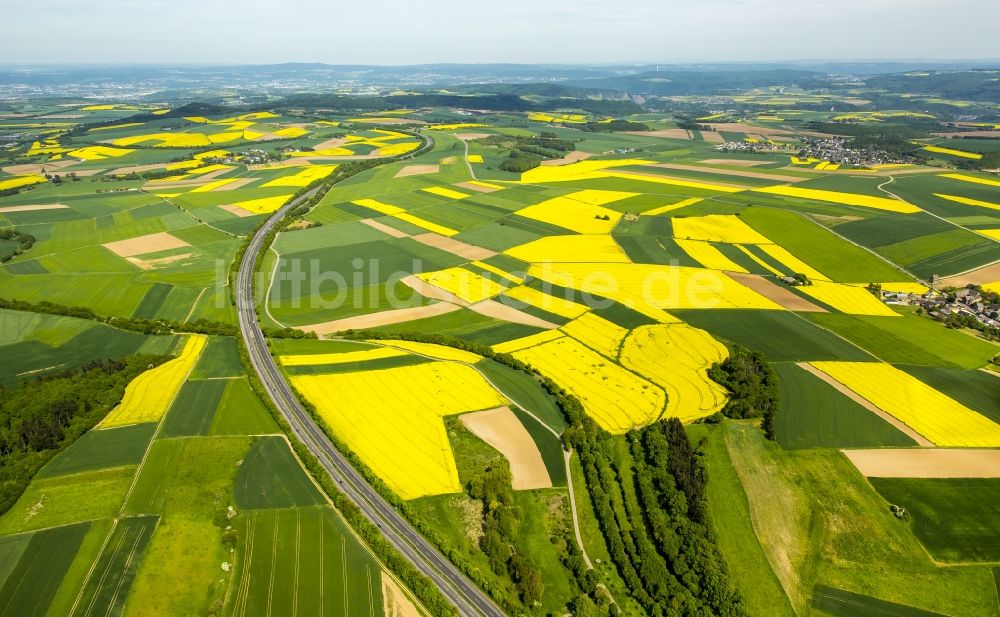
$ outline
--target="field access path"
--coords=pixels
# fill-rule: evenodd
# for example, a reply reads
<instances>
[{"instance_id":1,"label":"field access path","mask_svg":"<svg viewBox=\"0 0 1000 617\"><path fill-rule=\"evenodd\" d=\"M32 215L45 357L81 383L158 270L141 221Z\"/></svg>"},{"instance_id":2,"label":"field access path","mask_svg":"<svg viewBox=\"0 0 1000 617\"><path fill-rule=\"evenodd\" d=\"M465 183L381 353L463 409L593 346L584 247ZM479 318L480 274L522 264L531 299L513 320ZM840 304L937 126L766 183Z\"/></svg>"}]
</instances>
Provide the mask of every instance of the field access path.
<instances>
[{"instance_id":1,"label":"field access path","mask_svg":"<svg viewBox=\"0 0 1000 617\"><path fill-rule=\"evenodd\" d=\"M503 617L504 613L489 597L466 577L399 514L391 504L380 495L338 450L297 399L271 355L257 318L253 292L255 263L267 237L279 224L286 214L314 195L318 189L314 189L293 200L274 213L253 235L240 263L236 284L236 302L240 330L253 367L276 407L290 425L295 436L308 448L339 487L380 530L385 538L420 571L434 582L446 598L465 616Z\"/></svg>"}]
</instances>

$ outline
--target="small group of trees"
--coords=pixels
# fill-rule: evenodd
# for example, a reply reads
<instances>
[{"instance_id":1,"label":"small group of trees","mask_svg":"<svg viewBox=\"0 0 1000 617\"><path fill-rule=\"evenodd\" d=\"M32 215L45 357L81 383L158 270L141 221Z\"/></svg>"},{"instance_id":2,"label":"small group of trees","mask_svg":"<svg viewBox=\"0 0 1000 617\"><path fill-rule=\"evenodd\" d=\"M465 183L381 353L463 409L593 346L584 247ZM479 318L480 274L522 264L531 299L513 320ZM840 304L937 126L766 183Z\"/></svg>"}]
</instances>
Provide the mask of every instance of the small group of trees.
<instances>
[{"instance_id":1,"label":"small group of trees","mask_svg":"<svg viewBox=\"0 0 1000 617\"><path fill-rule=\"evenodd\" d=\"M35 239L32 235L9 228L4 229L0 229L0 240L4 240L16 243L17 247L7 253L0 253L0 263L8 261L14 257L28 250L33 246Z\"/></svg>"},{"instance_id":2,"label":"small group of trees","mask_svg":"<svg viewBox=\"0 0 1000 617\"><path fill-rule=\"evenodd\" d=\"M780 389L777 375L762 353L735 345L730 356L722 362L713 364L708 373L709 377L726 388L731 396L721 413L726 417L743 419L761 417L763 430L769 439L775 439L775 429L776 417L780 404Z\"/></svg>"}]
</instances>

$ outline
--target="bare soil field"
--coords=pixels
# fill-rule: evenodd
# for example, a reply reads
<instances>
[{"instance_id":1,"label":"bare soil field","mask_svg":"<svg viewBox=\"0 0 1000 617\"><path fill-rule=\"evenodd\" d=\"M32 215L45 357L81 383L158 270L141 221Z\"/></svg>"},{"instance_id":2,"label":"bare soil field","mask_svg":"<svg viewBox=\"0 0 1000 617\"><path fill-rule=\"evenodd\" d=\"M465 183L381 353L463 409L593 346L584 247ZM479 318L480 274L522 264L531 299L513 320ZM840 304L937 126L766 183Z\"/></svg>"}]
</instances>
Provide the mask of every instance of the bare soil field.
<instances>
[{"instance_id":1,"label":"bare soil field","mask_svg":"<svg viewBox=\"0 0 1000 617\"><path fill-rule=\"evenodd\" d=\"M78 163L77 159L69 159L60 161L45 163L32 163L6 166L2 168L2 171L14 175L41 174L47 172L57 171L67 167Z\"/></svg>"},{"instance_id":2,"label":"bare soil field","mask_svg":"<svg viewBox=\"0 0 1000 617\"><path fill-rule=\"evenodd\" d=\"M411 236L413 240L417 241L428 246L439 249L470 260L481 260L497 255L494 251L469 244L432 232Z\"/></svg>"},{"instance_id":3,"label":"bare soil field","mask_svg":"<svg viewBox=\"0 0 1000 617\"><path fill-rule=\"evenodd\" d=\"M893 416L870 402L817 368L806 362L800 362L798 366L818 377L852 400L875 414L914 440L919 446L927 448L935 448L934 444Z\"/></svg>"},{"instance_id":4,"label":"bare soil field","mask_svg":"<svg viewBox=\"0 0 1000 617\"><path fill-rule=\"evenodd\" d=\"M787 309L792 311L805 312L827 312L826 310L795 294L786 288L762 276L754 274L727 272L726 275L737 282L747 287Z\"/></svg>"},{"instance_id":5,"label":"bare soil field","mask_svg":"<svg viewBox=\"0 0 1000 617\"><path fill-rule=\"evenodd\" d=\"M218 207L238 217L244 218L247 217L254 216L254 213L247 210L234 204L223 204Z\"/></svg>"},{"instance_id":6,"label":"bare soil field","mask_svg":"<svg viewBox=\"0 0 1000 617\"><path fill-rule=\"evenodd\" d=\"M137 257L127 257L126 260L144 270L152 270L184 260L192 256L194 253L185 253L183 254L172 255L159 258L148 259L144 259Z\"/></svg>"},{"instance_id":7,"label":"bare soil field","mask_svg":"<svg viewBox=\"0 0 1000 617\"><path fill-rule=\"evenodd\" d=\"M341 137L332 138L312 146L313 150L320 150L336 148L340 147L345 144L347 140Z\"/></svg>"},{"instance_id":8,"label":"bare soil field","mask_svg":"<svg viewBox=\"0 0 1000 617\"><path fill-rule=\"evenodd\" d=\"M725 139L720 133L713 131L700 131L703 140L709 143L724 143Z\"/></svg>"},{"instance_id":9,"label":"bare soil field","mask_svg":"<svg viewBox=\"0 0 1000 617\"><path fill-rule=\"evenodd\" d=\"M732 176L771 180L781 182L800 182L809 178L752 171L735 170L714 168L708 168L691 165L668 163L656 163L648 166L653 167L683 171L704 172L709 172L714 174Z\"/></svg>"},{"instance_id":10,"label":"bare soil field","mask_svg":"<svg viewBox=\"0 0 1000 617\"><path fill-rule=\"evenodd\" d=\"M552 484L539 451L530 435L511 410L506 406L459 416L461 422L474 434L500 452L509 461L512 478L512 487L516 490L528 490L544 488L550 488Z\"/></svg>"},{"instance_id":11,"label":"bare soil field","mask_svg":"<svg viewBox=\"0 0 1000 617\"><path fill-rule=\"evenodd\" d=\"M676 139L688 140L692 139L690 132L684 129L676 128L671 129L665 129L650 131L627 131L624 133L633 135L651 137L658 137Z\"/></svg>"},{"instance_id":12,"label":"bare soil field","mask_svg":"<svg viewBox=\"0 0 1000 617\"><path fill-rule=\"evenodd\" d=\"M503 304L493 300L487 299L471 305L467 308L485 316L506 321L550 330L557 329L559 325L545 320L520 310Z\"/></svg>"},{"instance_id":13,"label":"bare soil field","mask_svg":"<svg viewBox=\"0 0 1000 617\"><path fill-rule=\"evenodd\" d=\"M60 209L65 209L69 207L63 204L62 204L36 204L32 205L24 205L16 206L0 207L0 213L26 212L31 211L36 211Z\"/></svg>"},{"instance_id":14,"label":"bare soil field","mask_svg":"<svg viewBox=\"0 0 1000 617\"><path fill-rule=\"evenodd\" d=\"M591 153L579 151L573 151L566 154L563 158L546 160L541 162L541 166L560 166L574 163L589 158L594 155Z\"/></svg>"},{"instance_id":15,"label":"bare soil field","mask_svg":"<svg viewBox=\"0 0 1000 617\"><path fill-rule=\"evenodd\" d=\"M459 139L464 140L473 140L486 138L491 136L491 134L483 133L456 133L454 136Z\"/></svg>"},{"instance_id":16,"label":"bare soil field","mask_svg":"<svg viewBox=\"0 0 1000 617\"><path fill-rule=\"evenodd\" d=\"M867 477L906 478L1000 478L1000 450L954 449L935 448L933 449L885 449L843 450L844 455Z\"/></svg>"},{"instance_id":17,"label":"bare soil field","mask_svg":"<svg viewBox=\"0 0 1000 617\"><path fill-rule=\"evenodd\" d=\"M424 297L454 304L461 306L468 306L469 303L450 292L429 283L419 278L415 275L409 275L401 279L401 282L408 286L416 292Z\"/></svg>"},{"instance_id":18,"label":"bare soil field","mask_svg":"<svg viewBox=\"0 0 1000 617\"><path fill-rule=\"evenodd\" d=\"M991 283L1000 280L1000 261L962 274L941 278L939 283L943 286L948 286L963 287L969 284L974 284L978 285Z\"/></svg>"},{"instance_id":19,"label":"bare soil field","mask_svg":"<svg viewBox=\"0 0 1000 617\"><path fill-rule=\"evenodd\" d=\"M133 173L142 173L146 171L164 169L170 164L166 163L161 163L157 164L136 165L117 168L107 171L105 175L127 175Z\"/></svg>"},{"instance_id":20,"label":"bare soil field","mask_svg":"<svg viewBox=\"0 0 1000 617\"><path fill-rule=\"evenodd\" d=\"M444 314L458 310L459 306L445 302L439 302L432 304L421 306L389 310L298 327L298 329L308 332L313 332L321 336L351 329L366 329L406 322Z\"/></svg>"},{"instance_id":21,"label":"bare soil field","mask_svg":"<svg viewBox=\"0 0 1000 617\"><path fill-rule=\"evenodd\" d=\"M103 244L104 247L121 257L129 257L190 246L188 243L166 232L161 232Z\"/></svg>"},{"instance_id":22,"label":"bare soil field","mask_svg":"<svg viewBox=\"0 0 1000 617\"><path fill-rule=\"evenodd\" d=\"M496 188L492 188L484 186L470 182L460 182L458 183L454 183L453 186L469 190L476 192L485 193L489 193L494 192L501 189Z\"/></svg>"},{"instance_id":23,"label":"bare soil field","mask_svg":"<svg viewBox=\"0 0 1000 617\"><path fill-rule=\"evenodd\" d=\"M383 571L381 575L381 582L383 601L383 613L384 617L422 617L422 613L417 608L400 586L390 575Z\"/></svg>"},{"instance_id":24,"label":"bare soil field","mask_svg":"<svg viewBox=\"0 0 1000 617\"><path fill-rule=\"evenodd\" d=\"M409 176L424 175L438 173L441 167L437 164L428 164L426 165L408 165L403 167L395 174L394 178L409 177Z\"/></svg>"},{"instance_id":25,"label":"bare soil field","mask_svg":"<svg viewBox=\"0 0 1000 617\"><path fill-rule=\"evenodd\" d=\"M409 237L409 234L373 219L361 219L360 222L395 238L402 238Z\"/></svg>"}]
</instances>

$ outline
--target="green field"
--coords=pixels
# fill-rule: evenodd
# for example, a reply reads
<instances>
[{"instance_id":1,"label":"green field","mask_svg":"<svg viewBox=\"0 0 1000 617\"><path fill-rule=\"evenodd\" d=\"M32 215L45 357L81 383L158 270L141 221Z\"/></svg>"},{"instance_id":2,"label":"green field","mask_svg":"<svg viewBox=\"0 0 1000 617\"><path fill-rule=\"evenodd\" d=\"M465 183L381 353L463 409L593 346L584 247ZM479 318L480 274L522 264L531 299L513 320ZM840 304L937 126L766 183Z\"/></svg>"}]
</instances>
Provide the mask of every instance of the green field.
<instances>
[{"instance_id":1,"label":"green field","mask_svg":"<svg viewBox=\"0 0 1000 617\"><path fill-rule=\"evenodd\" d=\"M900 368L936 389L966 406L988 417L995 422L1000 422L1000 399L996 395L996 388L1000 383L1000 376L983 371L946 368L942 367L900 366Z\"/></svg>"},{"instance_id":2,"label":"green field","mask_svg":"<svg viewBox=\"0 0 1000 617\"><path fill-rule=\"evenodd\" d=\"M861 361L872 360L870 354L826 329L817 326L797 314L784 311L685 310L672 312L692 326L703 329L719 338L731 341L763 353L770 361L777 362L823 360L842 360Z\"/></svg>"},{"instance_id":3,"label":"green field","mask_svg":"<svg viewBox=\"0 0 1000 617\"><path fill-rule=\"evenodd\" d=\"M1000 531L1000 502L996 499L1000 486L1000 479L962 478L948 479L870 478L870 482L887 502L906 508L912 519L913 532L935 559L945 562L1000 562L1000 548L995 541Z\"/></svg>"},{"instance_id":4,"label":"green field","mask_svg":"<svg viewBox=\"0 0 1000 617\"><path fill-rule=\"evenodd\" d=\"M902 317L855 316L832 314L810 313L807 319L855 343L880 359L895 364L954 367L971 369L982 367L1000 351L1000 345L983 340L971 335L946 328L941 324L929 318L917 315L909 308L897 308Z\"/></svg>"},{"instance_id":5,"label":"green field","mask_svg":"<svg viewBox=\"0 0 1000 617\"><path fill-rule=\"evenodd\" d=\"M262 437L256 439L240 467L235 480L235 503L242 509L256 509L283 508L314 505L323 503L324 499L299 464L285 440L280 437Z\"/></svg>"},{"instance_id":6,"label":"green field","mask_svg":"<svg viewBox=\"0 0 1000 617\"><path fill-rule=\"evenodd\" d=\"M774 365L780 380L781 405L776 424L777 441L785 448L828 448L897 447L917 446L915 442L890 424L852 400L816 376L794 364L785 363Z\"/></svg>"},{"instance_id":7,"label":"green field","mask_svg":"<svg viewBox=\"0 0 1000 617\"><path fill-rule=\"evenodd\" d=\"M39 471L36 477L41 478L65 475L113 467L136 465L141 461L157 427L156 423L148 423L121 427L89 431L55 457Z\"/></svg>"},{"instance_id":8,"label":"green field","mask_svg":"<svg viewBox=\"0 0 1000 617\"><path fill-rule=\"evenodd\" d=\"M89 522L71 525L44 530L31 534L25 545L19 546L24 540L6 538L0 546L0 550L9 555L12 562L3 564L6 571L5 581L0 589L0 615L7 617L39 617L44 616L57 591L63 576L69 568L77 551L89 528ZM21 555L14 558L19 550Z\"/></svg>"}]
</instances>

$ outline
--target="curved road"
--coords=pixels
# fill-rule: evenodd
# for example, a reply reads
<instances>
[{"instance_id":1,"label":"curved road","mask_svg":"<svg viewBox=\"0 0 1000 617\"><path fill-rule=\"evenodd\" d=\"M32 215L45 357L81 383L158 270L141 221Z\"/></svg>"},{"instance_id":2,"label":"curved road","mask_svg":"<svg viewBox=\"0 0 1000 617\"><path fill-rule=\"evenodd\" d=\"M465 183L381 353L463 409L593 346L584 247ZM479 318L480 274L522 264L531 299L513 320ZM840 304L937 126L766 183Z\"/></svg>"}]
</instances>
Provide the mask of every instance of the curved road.
<instances>
[{"instance_id":1,"label":"curved road","mask_svg":"<svg viewBox=\"0 0 1000 617\"><path fill-rule=\"evenodd\" d=\"M287 213L316 193L316 189L304 194L275 212L253 236L240 264L236 285L236 301L240 329L254 369L275 405L290 425L295 435L315 455L341 491L357 505L366 517L378 526L386 539L432 581L463 616L504 617L504 613L489 597L466 577L442 554L416 531L395 508L373 489L364 478L337 449L299 402L271 355L257 319L253 295L254 265L266 237Z\"/></svg>"}]
</instances>

